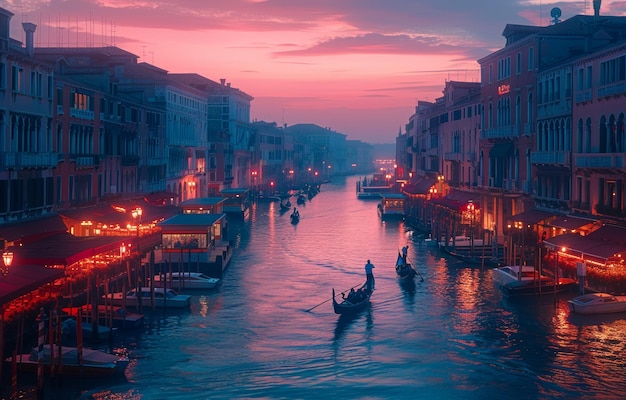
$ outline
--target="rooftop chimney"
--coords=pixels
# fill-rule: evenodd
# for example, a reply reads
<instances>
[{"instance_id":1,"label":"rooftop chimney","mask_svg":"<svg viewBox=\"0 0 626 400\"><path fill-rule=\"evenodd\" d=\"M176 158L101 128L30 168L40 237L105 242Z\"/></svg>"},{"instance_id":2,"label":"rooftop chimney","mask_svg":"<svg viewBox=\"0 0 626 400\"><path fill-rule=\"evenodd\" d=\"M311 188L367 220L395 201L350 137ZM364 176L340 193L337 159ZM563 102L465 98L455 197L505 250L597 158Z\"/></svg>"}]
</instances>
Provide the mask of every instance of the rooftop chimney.
<instances>
[{"instance_id":1,"label":"rooftop chimney","mask_svg":"<svg viewBox=\"0 0 626 400\"><path fill-rule=\"evenodd\" d=\"M29 56L33 56L34 52L34 33L36 29L36 25L32 23L28 23L24 22L26 23L22 23L23 28L26 34L26 49L27 53Z\"/></svg>"},{"instance_id":2,"label":"rooftop chimney","mask_svg":"<svg viewBox=\"0 0 626 400\"><path fill-rule=\"evenodd\" d=\"M595 17L599 17L599 15L601 4L601 0L593 0L594 15Z\"/></svg>"},{"instance_id":3,"label":"rooftop chimney","mask_svg":"<svg viewBox=\"0 0 626 400\"><path fill-rule=\"evenodd\" d=\"M220 80L221 85L224 86L226 81L226 79L222 78Z\"/></svg>"}]
</instances>

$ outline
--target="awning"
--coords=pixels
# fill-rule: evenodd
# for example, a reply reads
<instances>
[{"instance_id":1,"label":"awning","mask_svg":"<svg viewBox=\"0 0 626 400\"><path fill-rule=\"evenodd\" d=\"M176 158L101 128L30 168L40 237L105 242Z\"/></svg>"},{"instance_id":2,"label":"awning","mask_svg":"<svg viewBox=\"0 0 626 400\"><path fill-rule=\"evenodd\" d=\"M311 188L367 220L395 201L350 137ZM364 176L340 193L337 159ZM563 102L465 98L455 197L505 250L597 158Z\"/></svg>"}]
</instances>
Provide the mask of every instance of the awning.
<instances>
[{"instance_id":1,"label":"awning","mask_svg":"<svg viewBox=\"0 0 626 400\"><path fill-rule=\"evenodd\" d=\"M565 248L566 253L578 255L583 258L588 257L594 257L602 260L606 260L619 254L626 254L626 247L623 245L596 239L589 236L581 236L574 233L566 233L566 234L553 237L543 242L546 247L554 249L560 249Z\"/></svg>"},{"instance_id":2,"label":"awning","mask_svg":"<svg viewBox=\"0 0 626 400\"><path fill-rule=\"evenodd\" d=\"M46 284L54 281L64 276L64 269L49 268L37 265L24 264L10 267L8 275L0 277L0 304L5 304L17 298L33 291Z\"/></svg>"},{"instance_id":3,"label":"awning","mask_svg":"<svg viewBox=\"0 0 626 400\"><path fill-rule=\"evenodd\" d=\"M431 200L432 204L440 205L458 211L470 203L474 204L476 209L480 208L480 204L479 199L477 194L471 192L467 192L458 190L452 190L448 195L442 198L436 198Z\"/></svg>"},{"instance_id":4,"label":"awning","mask_svg":"<svg viewBox=\"0 0 626 400\"><path fill-rule=\"evenodd\" d=\"M80 237L74 236L68 233L64 233L49 237L22 247L13 247L14 261L20 265L24 264L45 265L70 265L83 259L120 248L123 243L129 243L136 239L134 237L112 236L86 237Z\"/></svg>"},{"instance_id":5,"label":"awning","mask_svg":"<svg viewBox=\"0 0 626 400\"><path fill-rule=\"evenodd\" d=\"M38 240L44 237L64 232L66 231L66 227L59 215L49 215L44 217L34 218L23 221L19 221L8 223L0 224L0 238L8 242L13 242L19 240L23 243L26 243Z\"/></svg>"},{"instance_id":6,"label":"awning","mask_svg":"<svg viewBox=\"0 0 626 400\"><path fill-rule=\"evenodd\" d=\"M415 182L407 184L404 188L404 192L408 194L428 194L430 190L438 181L434 179L428 178L423 178Z\"/></svg>"},{"instance_id":7,"label":"awning","mask_svg":"<svg viewBox=\"0 0 626 400\"><path fill-rule=\"evenodd\" d=\"M570 231L572 230L576 230L586 225L592 224L596 222L596 220L575 217L568 215L558 217L547 224L552 227L563 229Z\"/></svg>"},{"instance_id":8,"label":"awning","mask_svg":"<svg viewBox=\"0 0 626 400\"><path fill-rule=\"evenodd\" d=\"M589 234L588 237L593 239L611 242L620 244L626 247L626 228L618 226L612 225L606 225Z\"/></svg>"},{"instance_id":9,"label":"awning","mask_svg":"<svg viewBox=\"0 0 626 400\"><path fill-rule=\"evenodd\" d=\"M503 142L501 143L497 143L493 145L489 152L489 158L505 158L513 155L514 151L514 147L513 142Z\"/></svg>"},{"instance_id":10,"label":"awning","mask_svg":"<svg viewBox=\"0 0 626 400\"><path fill-rule=\"evenodd\" d=\"M535 225L548 219L557 217L558 215L539 210L531 209L517 214L512 216L507 220L514 222L521 222L525 224L531 225Z\"/></svg>"},{"instance_id":11,"label":"awning","mask_svg":"<svg viewBox=\"0 0 626 400\"><path fill-rule=\"evenodd\" d=\"M557 249L565 248L566 253L577 255L581 257L593 257L604 260L608 259L619 254L626 255L626 246L618 243L605 241L592 238L591 235L587 236L581 236L577 234L564 234L546 240L544 243L548 248Z\"/></svg>"}]
</instances>

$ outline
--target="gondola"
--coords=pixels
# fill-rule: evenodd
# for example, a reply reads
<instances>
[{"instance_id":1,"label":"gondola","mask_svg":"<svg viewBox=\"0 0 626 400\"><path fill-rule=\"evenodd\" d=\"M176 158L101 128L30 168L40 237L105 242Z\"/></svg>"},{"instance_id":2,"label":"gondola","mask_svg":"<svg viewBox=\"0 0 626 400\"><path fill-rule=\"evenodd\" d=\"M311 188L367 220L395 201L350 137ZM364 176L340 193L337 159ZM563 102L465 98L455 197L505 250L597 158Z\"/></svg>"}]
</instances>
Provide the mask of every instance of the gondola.
<instances>
[{"instance_id":1,"label":"gondola","mask_svg":"<svg viewBox=\"0 0 626 400\"><path fill-rule=\"evenodd\" d=\"M280 205L280 212L285 212L290 210L291 208L291 204L289 203L286 204L281 202Z\"/></svg>"},{"instance_id":2,"label":"gondola","mask_svg":"<svg viewBox=\"0 0 626 400\"><path fill-rule=\"evenodd\" d=\"M405 262L402 255L398 254L398 256L395 268L397 274L400 281L411 281L417 274L415 270L410 263Z\"/></svg>"},{"instance_id":3,"label":"gondola","mask_svg":"<svg viewBox=\"0 0 626 400\"><path fill-rule=\"evenodd\" d=\"M306 199L307 199L305 195L303 194L299 194L297 198L297 203L298 205L302 205L306 203Z\"/></svg>"},{"instance_id":4,"label":"gondola","mask_svg":"<svg viewBox=\"0 0 626 400\"><path fill-rule=\"evenodd\" d=\"M300 217L299 213L292 213L290 217L292 225L293 223L294 225L299 223Z\"/></svg>"},{"instance_id":5,"label":"gondola","mask_svg":"<svg viewBox=\"0 0 626 400\"><path fill-rule=\"evenodd\" d=\"M336 314L345 315L353 315L365 309L370 303L370 298L373 291L368 289L366 283L354 292L358 294L353 299L351 295L345 296L341 293L343 298L341 302L337 302L334 287L332 290L333 307Z\"/></svg>"}]
</instances>

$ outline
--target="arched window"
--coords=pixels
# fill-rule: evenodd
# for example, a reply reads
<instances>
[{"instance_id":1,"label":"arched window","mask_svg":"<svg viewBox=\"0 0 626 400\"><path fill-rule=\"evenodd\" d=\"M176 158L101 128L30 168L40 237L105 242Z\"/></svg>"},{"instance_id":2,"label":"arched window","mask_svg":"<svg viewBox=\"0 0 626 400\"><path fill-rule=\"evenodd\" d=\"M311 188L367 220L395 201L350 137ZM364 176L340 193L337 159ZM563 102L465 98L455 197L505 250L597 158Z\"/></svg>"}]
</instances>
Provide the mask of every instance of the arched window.
<instances>
[{"instance_id":1,"label":"arched window","mask_svg":"<svg viewBox=\"0 0 626 400\"><path fill-rule=\"evenodd\" d=\"M586 123L584 135L584 143L583 152L586 153L590 153L591 151L591 135L592 123L591 118L587 118Z\"/></svg>"},{"instance_id":2,"label":"arched window","mask_svg":"<svg viewBox=\"0 0 626 400\"><path fill-rule=\"evenodd\" d=\"M576 141L576 152L578 153L582 153L583 151L583 123L582 119L579 119L578 122L577 126Z\"/></svg>"},{"instance_id":3,"label":"arched window","mask_svg":"<svg viewBox=\"0 0 626 400\"><path fill-rule=\"evenodd\" d=\"M608 142L607 125L607 121L605 116L602 116L600 120L599 133L599 152L602 153L606 153L608 150Z\"/></svg>"}]
</instances>

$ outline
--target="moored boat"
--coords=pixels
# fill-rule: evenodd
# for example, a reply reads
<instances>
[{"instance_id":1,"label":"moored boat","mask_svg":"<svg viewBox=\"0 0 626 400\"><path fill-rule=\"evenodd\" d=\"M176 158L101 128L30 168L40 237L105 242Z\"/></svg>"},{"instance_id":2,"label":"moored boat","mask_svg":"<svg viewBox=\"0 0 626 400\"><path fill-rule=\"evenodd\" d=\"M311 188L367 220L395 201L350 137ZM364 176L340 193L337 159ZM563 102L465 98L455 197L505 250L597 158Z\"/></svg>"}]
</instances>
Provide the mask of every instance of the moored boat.
<instances>
[{"instance_id":1,"label":"moored boat","mask_svg":"<svg viewBox=\"0 0 626 400\"><path fill-rule=\"evenodd\" d=\"M131 290L126 293L113 293L101 296L104 303L120 306L133 307L137 308L138 306L150 307L152 303L152 296L150 287L144 287ZM192 296L179 294L172 289L160 288L154 287L154 305L158 308L189 308Z\"/></svg>"},{"instance_id":2,"label":"moored boat","mask_svg":"<svg viewBox=\"0 0 626 400\"><path fill-rule=\"evenodd\" d=\"M558 278L558 280L547 278L548 279L521 281L511 282L501 286L501 289L506 297L512 297L530 295L536 295L560 293L576 286L576 281L570 278Z\"/></svg>"},{"instance_id":3,"label":"moored boat","mask_svg":"<svg viewBox=\"0 0 626 400\"><path fill-rule=\"evenodd\" d=\"M361 311L367 307L370 303L370 298L372 294L373 290L369 290L366 283L357 290L350 293L347 297L342 293L342 302L337 302L334 287L332 290L333 309L336 314L347 315L352 315Z\"/></svg>"},{"instance_id":4,"label":"moored boat","mask_svg":"<svg viewBox=\"0 0 626 400\"><path fill-rule=\"evenodd\" d=\"M123 357L97 350L86 348L80 349L76 347L60 346L54 345L51 352L50 345L44 345L42 355L44 371L49 373L53 364L55 367L55 374L88 377L102 377L119 375L123 375L125 370L129 363L128 357ZM30 354L18 354L15 358L18 370L33 372L38 372L38 348L33 348ZM4 359L8 363L14 362L12 357Z\"/></svg>"},{"instance_id":5,"label":"moored boat","mask_svg":"<svg viewBox=\"0 0 626 400\"><path fill-rule=\"evenodd\" d=\"M602 314L626 312L626 296L618 296L606 293L589 293L574 298L568 301L569 306L571 311L580 314Z\"/></svg>"},{"instance_id":6,"label":"moored boat","mask_svg":"<svg viewBox=\"0 0 626 400\"><path fill-rule=\"evenodd\" d=\"M203 273L193 272L174 272L154 276L155 287L168 287L176 290L189 289L214 289L221 281L219 278L211 277Z\"/></svg>"},{"instance_id":7,"label":"moored boat","mask_svg":"<svg viewBox=\"0 0 626 400\"><path fill-rule=\"evenodd\" d=\"M96 313L97 318L100 325L121 329L130 329L142 327L144 323L145 318L143 314L129 311L120 306L116 306L98 305ZM82 313L83 325L86 323L91 324L91 320L93 315L91 305L85 305L81 307L69 307L62 310L65 313L74 317L78 317L79 311Z\"/></svg>"},{"instance_id":8,"label":"moored boat","mask_svg":"<svg viewBox=\"0 0 626 400\"><path fill-rule=\"evenodd\" d=\"M495 283L501 286L514 282L520 282L535 281L540 279L539 273L534 266L530 266L526 265L522 266L516 265L509 265L505 266L499 267L492 269L492 278ZM541 280L545 281L550 279L546 276L541 276Z\"/></svg>"}]
</instances>

